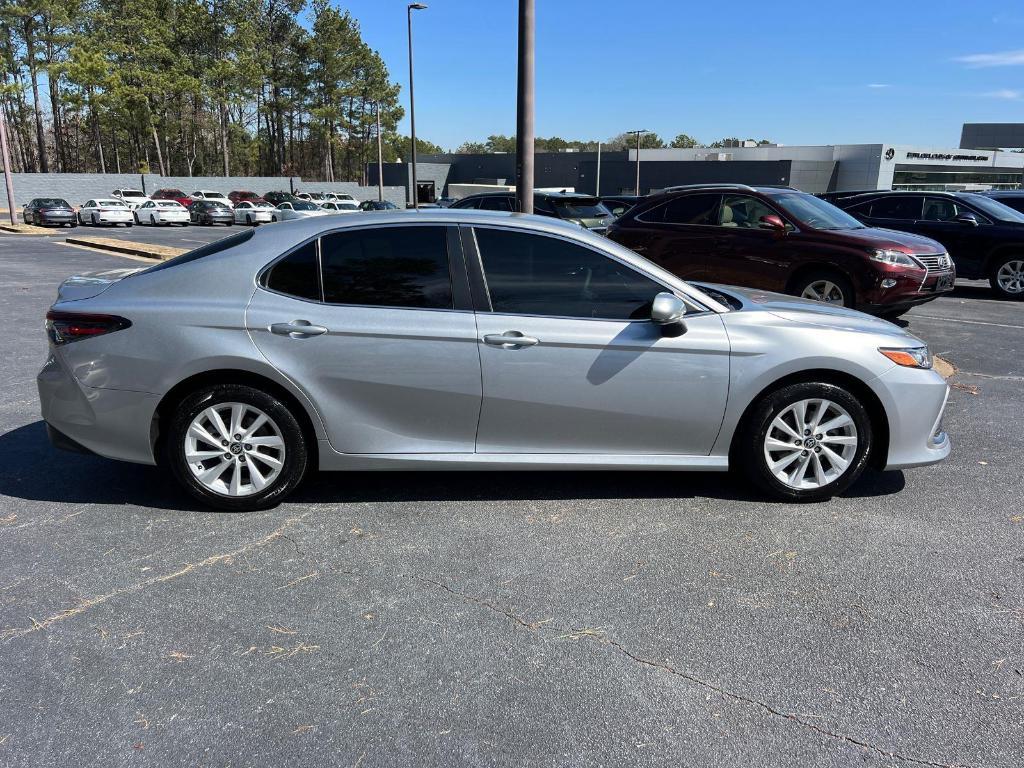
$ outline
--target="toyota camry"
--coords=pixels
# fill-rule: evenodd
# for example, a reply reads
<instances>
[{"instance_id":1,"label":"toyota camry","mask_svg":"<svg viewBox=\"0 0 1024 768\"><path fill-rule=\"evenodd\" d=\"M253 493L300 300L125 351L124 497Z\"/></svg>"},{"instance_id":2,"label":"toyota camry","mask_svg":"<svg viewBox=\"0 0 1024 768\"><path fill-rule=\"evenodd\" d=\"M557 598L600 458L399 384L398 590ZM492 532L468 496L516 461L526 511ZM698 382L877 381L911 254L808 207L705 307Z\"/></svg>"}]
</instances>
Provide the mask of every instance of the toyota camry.
<instances>
[{"instance_id":1,"label":"toyota camry","mask_svg":"<svg viewBox=\"0 0 1024 768\"><path fill-rule=\"evenodd\" d=\"M484 211L432 209L302 219L234 235L149 268L76 276L65 281L46 319L50 355L38 377L43 417L55 445L163 468L206 505L231 510L264 509L285 499L311 470L505 469L737 470L771 497L817 501L845 491L868 465L893 470L937 463L951 451L941 420L948 392L923 342L893 324L845 308L754 290L688 283L605 238L556 219Z\"/></svg>"}]
</instances>

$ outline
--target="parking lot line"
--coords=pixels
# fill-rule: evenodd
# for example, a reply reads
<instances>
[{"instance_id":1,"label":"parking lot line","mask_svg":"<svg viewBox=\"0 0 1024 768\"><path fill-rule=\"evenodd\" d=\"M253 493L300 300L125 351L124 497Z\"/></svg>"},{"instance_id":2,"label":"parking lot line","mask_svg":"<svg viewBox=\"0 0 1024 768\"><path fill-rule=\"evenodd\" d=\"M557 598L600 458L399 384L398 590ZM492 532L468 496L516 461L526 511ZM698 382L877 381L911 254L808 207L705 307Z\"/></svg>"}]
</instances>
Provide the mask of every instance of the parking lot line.
<instances>
[{"instance_id":1,"label":"parking lot line","mask_svg":"<svg viewBox=\"0 0 1024 768\"><path fill-rule=\"evenodd\" d=\"M1024 325L1007 324L945 317L941 317L913 314L908 319L924 319L940 321L947 323L960 323L996 327L1014 329L1024 329Z\"/></svg>"}]
</instances>

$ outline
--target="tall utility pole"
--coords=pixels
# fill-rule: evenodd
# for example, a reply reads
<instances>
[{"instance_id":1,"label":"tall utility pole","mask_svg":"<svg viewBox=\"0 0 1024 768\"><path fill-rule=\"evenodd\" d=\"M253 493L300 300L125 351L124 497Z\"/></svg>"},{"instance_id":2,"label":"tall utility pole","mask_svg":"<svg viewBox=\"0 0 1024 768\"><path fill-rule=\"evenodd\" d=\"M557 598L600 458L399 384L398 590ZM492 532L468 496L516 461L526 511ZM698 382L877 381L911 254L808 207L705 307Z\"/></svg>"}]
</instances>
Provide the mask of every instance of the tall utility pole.
<instances>
[{"instance_id":1,"label":"tall utility pole","mask_svg":"<svg viewBox=\"0 0 1024 768\"><path fill-rule=\"evenodd\" d=\"M380 119L380 102L376 101L376 133L378 160L378 200L383 203L384 195L383 174L382 143Z\"/></svg>"},{"instance_id":2,"label":"tall utility pole","mask_svg":"<svg viewBox=\"0 0 1024 768\"><path fill-rule=\"evenodd\" d=\"M426 9L427 5L417 2L407 5L408 39L409 68L410 123L411 127L411 150L412 172L411 177L413 207L418 209L417 162L413 77L412 11Z\"/></svg>"},{"instance_id":3,"label":"tall utility pole","mask_svg":"<svg viewBox=\"0 0 1024 768\"><path fill-rule=\"evenodd\" d=\"M629 134L635 133L637 137L636 140L636 171L635 194L639 196L640 194L640 158L641 136L649 131L645 130L638 130L628 131Z\"/></svg>"},{"instance_id":4,"label":"tall utility pole","mask_svg":"<svg viewBox=\"0 0 1024 768\"><path fill-rule=\"evenodd\" d=\"M534 119L535 105L534 101L535 85L535 4L534 0L519 0L518 69L517 94L516 173L516 194L518 210L523 213L533 213L534 191Z\"/></svg>"},{"instance_id":5,"label":"tall utility pole","mask_svg":"<svg viewBox=\"0 0 1024 768\"><path fill-rule=\"evenodd\" d=\"M0 153L4 168L4 174L8 205L8 210L10 221L12 225L16 224L16 217L14 199L13 183L9 150L8 146L5 117L1 109L0 111Z\"/></svg>"},{"instance_id":6,"label":"tall utility pole","mask_svg":"<svg viewBox=\"0 0 1024 768\"><path fill-rule=\"evenodd\" d=\"M601 161L601 143L600 140L597 144L597 160L596 173L595 196L600 196L600 183Z\"/></svg>"}]
</instances>

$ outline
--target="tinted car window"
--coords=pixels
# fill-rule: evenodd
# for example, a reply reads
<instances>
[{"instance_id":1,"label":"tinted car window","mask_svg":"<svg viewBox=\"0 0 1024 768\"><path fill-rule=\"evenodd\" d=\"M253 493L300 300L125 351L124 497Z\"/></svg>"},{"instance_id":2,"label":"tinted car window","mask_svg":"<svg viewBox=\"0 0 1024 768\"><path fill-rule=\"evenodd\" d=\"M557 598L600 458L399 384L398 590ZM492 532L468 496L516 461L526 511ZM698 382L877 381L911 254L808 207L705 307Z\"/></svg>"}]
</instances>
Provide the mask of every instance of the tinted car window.
<instances>
[{"instance_id":1,"label":"tinted car window","mask_svg":"<svg viewBox=\"0 0 1024 768\"><path fill-rule=\"evenodd\" d=\"M927 198L925 202L922 217L923 220L934 221L950 221L960 212L964 209L953 200L940 198Z\"/></svg>"},{"instance_id":2,"label":"tinted car window","mask_svg":"<svg viewBox=\"0 0 1024 768\"><path fill-rule=\"evenodd\" d=\"M895 196L877 199L871 203L869 216L875 218L913 220L918 219L921 215L923 196Z\"/></svg>"},{"instance_id":3,"label":"tinted car window","mask_svg":"<svg viewBox=\"0 0 1024 768\"><path fill-rule=\"evenodd\" d=\"M316 248L316 240L302 246L274 265L267 276L265 284L269 289L292 296L319 301L321 299Z\"/></svg>"},{"instance_id":4,"label":"tinted car window","mask_svg":"<svg viewBox=\"0 0 1024 768\"><path fill-rule=\"evenodd\" d=\"M714 194L696 194L676 197L662 205L643 213L637 217L644 221L675 224L700 225L717 225L717 214L720 195Z\"/></svg>"},{"instance_id":5,"label":"tinted car window","mask_svg":"<svg viewBox=\"0 0 1024 768\"><path fill-rule=\"evenodd\" d=\"M493 310L504 313L624 320L649 318L652 300L664 287L623 264L587 248L552 237L478 227L475 231Z\"/></svg>"},{"instance_id":6,"label":"tinted car window","mask_svg":"<svg viewBox=\"0 0 1024 768\"><path fill-rule=\"evenodd\" d=\"M480 199L479 204L479 208L483 210L501 211L508 212L512 210L511 202L508 198L500 197L489 197Z\"/></svg>"},{"instance_id":7,"label":"tinted car window","mask_svg":"<svg viewBox=\"0 0 1024 768\"><path fill-rule=\"evenodd\" d=\"M254 231L250 229L243 232L210 243L149 268L146 272L158 271L183 264L212 255L239 245L251 239Z\"/></svg>"},{"instance_id":8,"label":"tinted car window","mask_svg":"<svg viewBox=\"0 0 1024 768\"><path fill-rule=\"evenodd\" d=\"M453 308L453 303L445 226L387 227L329 234L321 239L321 261L325 302L331 303L415 308Z\"/></svg>"},{"instance_id":9,"label":"tinted car window","mask_svg":"<svg viewBox=\"0 0 1024 768\"><path fill-rule=\"evenodd\" d=\"M1019 196L1017 195L1010 195L1002 196L992 195L992 199L1019 212L1024 212L1024 195Z\"/></svg>"},{"instance_id":10,"label":"tinted car window","mask_svg":"<svg viewBox=\"0 0 1024 768\"><path fill-rule=\"evenodd\" d=\"M779 214L760 200L754 197L739 195L726 195L720 208L717 224L726 227L750 228L758 229L761 217Z\"/></svg>"}]
</instances>

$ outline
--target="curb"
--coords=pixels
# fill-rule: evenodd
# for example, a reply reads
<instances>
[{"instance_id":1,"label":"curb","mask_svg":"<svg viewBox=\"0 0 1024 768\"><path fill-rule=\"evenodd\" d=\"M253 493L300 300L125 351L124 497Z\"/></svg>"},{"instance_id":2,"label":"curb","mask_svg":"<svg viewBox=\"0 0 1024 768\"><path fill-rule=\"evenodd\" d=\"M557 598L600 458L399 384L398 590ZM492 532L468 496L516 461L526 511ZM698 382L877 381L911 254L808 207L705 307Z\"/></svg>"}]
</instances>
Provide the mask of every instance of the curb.
<instances>
[{"instance_id":1,"label":"curb","mask_svg":"<svg viewBox=\"0 0 1024 768\"><path fill-rule=\"evenodd\" d=\"M53 235L60 229L59 226L56 230L19 223L14 225L4 223L0 225L0 231L18 234L35 235Z\"/></svg>"},{"instance_id":2,"label":"curb","mask_svg":"<svg viewBox=\"0 0 1024 768\"><path fill-rule=\"evenodd\" d=\"M160 260L166 260L187 252L188 249L184 249L108 238L80 236L70 236L65 239L66 244L82 246L95 249Z\"/></svg>"}]
</instances>

